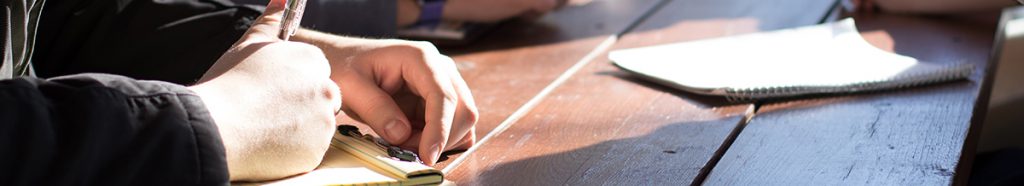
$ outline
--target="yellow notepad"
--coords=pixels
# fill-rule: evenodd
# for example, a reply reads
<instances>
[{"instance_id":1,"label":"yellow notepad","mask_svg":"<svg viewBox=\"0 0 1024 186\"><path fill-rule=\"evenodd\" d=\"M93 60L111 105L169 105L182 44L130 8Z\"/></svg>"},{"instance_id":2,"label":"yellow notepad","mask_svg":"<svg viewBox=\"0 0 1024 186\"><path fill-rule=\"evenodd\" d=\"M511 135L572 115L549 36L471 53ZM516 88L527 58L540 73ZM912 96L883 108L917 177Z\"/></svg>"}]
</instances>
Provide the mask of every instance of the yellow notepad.
<instances>
[{"instance_id":1,"label":"yellow notepad","mask_svg":"<svg viewBox=\"0 0 1024 186\"><path fill-rule=\"evenodd\" d=\"M371 142L365 141L358 138L343 135L336 133L329 149L320 165L315 170L305 174L266 184L267 185L435 185L440 184L444 181L442 172L431 167L419 163L402 161L393 159L382 149Z\"/></svg>"}]
</instances>

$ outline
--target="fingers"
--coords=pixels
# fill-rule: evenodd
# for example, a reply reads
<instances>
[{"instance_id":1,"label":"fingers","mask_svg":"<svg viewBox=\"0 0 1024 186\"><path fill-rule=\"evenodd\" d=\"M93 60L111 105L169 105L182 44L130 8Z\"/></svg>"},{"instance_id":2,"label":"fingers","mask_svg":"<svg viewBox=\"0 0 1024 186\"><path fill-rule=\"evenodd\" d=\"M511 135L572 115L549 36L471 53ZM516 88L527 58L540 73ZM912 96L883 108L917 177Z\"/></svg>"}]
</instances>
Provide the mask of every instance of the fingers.
<instances>
[{"instance_id":1,"label":"fingers","mask_svg":"<svg viewBox=\"0 0 1024 186\"><path fill-rule=\"evenodd\" d=\"M362 77L357 74L358 72L344 73L344 76L355 76L346 79L345 84L341 85L341 91L345 93L342 103L344 103L346 108L357 115L388 142L392 144L400 144L408 139L411 129L409 122L399 107L391 97L391 96L379 88L376 83Z\"/></svg>"},{"instance_id":2,"label":"fingers","mask_svg":"<svg viewBox=\"0 0 1024 186\"><path fill-rule=\"evenodd\" d=\"M427 53L425 65L411 65L411 72L417 73L405 76L410 88L424 99L425 105L424 113L425 125L423 128L422 137L419 146L419 152L421 157L428 165L432 165L440 158L440 153L444 151L447 146L451 132L452 123L455 117L458 106L459 98L449 76L449 70L445 70L445 65L449 65L453 64L450 58L442 55L433 55Z\"/></svg>"},{"instance_id":3,"label":"fingers","mask_svg":"<svg viewBox=\"0 0 1024 186\"><path fill-rule=\"evenodd\" d=\"M432 165L438 159L443 151L470 147L475 141L474 126L478 119L478 112L472 94L464 80L461 76L452 60L446 56L437 54L427 57L428 61L426 67L433 70L424 70L433 74L424 74L424 77L432 77L427 80L414 81L409 85L420 92L426 104L424 116L425 123L419 145L420 154L422 159Z\"/></svg>"},{"instance_id":4,"label":"fingers","mask_svg":"<svg viewBox=\"0 0 1024 186\"><path fill-rule=\"evenodd\" d=\"M444 150L451 150L457 148L461 148L462 145L456 143L466 141L466 139L475 139L475 135L473 131L478 120L478 111L472 94L465 81L454 64L453 62L449 67L450 80L456 91L459 101L457 105L457 109L453 123L451 134L448 140L449 147ZM469 144L470 147L473 144Z\"/></svg>"},{"instance_id":5,"label":"fingers","mask_svg":"<svg viewBox=\"0 0 1024 186\"><path fill-rule=\"evenodd\" d=\"M420 142L419 151L422 159L429 165L433 165L439 158L441 153L447 146L452 124L451 124L455 114L457 101L455 97L444 95L433 94L425 97L426 104L425 115L426 122L422 134L422 138Z\"/></svg>"},{"instance_id":6,"label":"fingers","mask_svg":"<svg viewBox=\"0 0 1024 186\"><path fill-rule=\"evenodd\" d=\"M475 127L475 126L471 128L470 129L470 130L466 137L456 143L453 143L448 150L456 150L467 149L475 145L476 140Z\"/></svg>"},{"instance_id":7,"label":"fingers","mask_svg":"<svg viewBox=\"0 0 1024 186\"><path fill-rule=\"evenodd\" d=\"M264 25L271 26L279 28L282 18L286 8L286 0L270 0L264 12L254 23L254 25Z\"/></svg>"},{"instance_id":8,"label":"fingers","mask_svg":"<svg viewBox=\"0 0 1024 186\"><path fill-rule=\"evenodd\" d=\"M429 165L436 163L443 151L471 147L475 142L474 126L478 119L478 114L473 97L466 83L459 73L452 59L442 55L428 43L404 43L378 49L382 57L369 57L362 59L359 63L339 68L352 70L336 73L335 82L341 82L341 90L344 94L343 101L346 112L364 121L387 141L408 149L416 149L422 160ZM389 128L389 123L395 123L394 128Z\"/></svg>"},{"instance_id":9,"label":"fingers","mask_svg":"<svg viewBox=\"0 0 1024 186\"><path fill-rule=\"evenodd\" d=\"M468 132L466 137L456 143L451 143L447 149L445 149L446 151L451 150L458 150L467 149L471 147L476 144L476 139L475 126L470 128L470 132ZM402 144L398 144L398 146L404 149L416 149L419 145L422 137L422 133L418 133L417 134L418 130L410 135L409 139Z\"/></svg>"},{"instance_id":10,"label":"fingers","mask_svg":"<svg viewBox=\"0 0 1024 186\"><path fill-rule=\"evenodd\" d=\"M269 21L275 20L280 21L283 15L286 8L287 1L285 0L270 0L263 14L260 19L264 19L269 16Z\"/></svg>"}]
</instances>

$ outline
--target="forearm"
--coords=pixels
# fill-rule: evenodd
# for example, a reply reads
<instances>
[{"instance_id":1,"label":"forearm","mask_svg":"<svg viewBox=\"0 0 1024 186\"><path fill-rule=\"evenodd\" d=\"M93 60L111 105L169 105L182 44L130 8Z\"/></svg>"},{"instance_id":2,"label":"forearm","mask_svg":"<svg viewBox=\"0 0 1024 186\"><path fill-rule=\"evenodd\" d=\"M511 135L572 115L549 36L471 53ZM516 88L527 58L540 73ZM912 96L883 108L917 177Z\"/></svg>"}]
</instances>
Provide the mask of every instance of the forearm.
<instances>
[{"instance_id":1,"label":"forearm","mask_svg":"<svg viewBox=\"0 0 1024 186\"><path fill-rule=\"evenodd\" d=\"M162 184L177 185L216 185L227 184L228 172L224 158L224 151L218 131L203 104L196 95L179 85L163 82L135 80L120 76L100 74L79 74L49 79L23 78L0 81L0 135L0 153L1 175L6 175L5 183L16 185L60 185L77 184L100 185L143 185L162 179Z\"/></svg>"},{"instance_id":2,"label":"forearm","mask_svg":"<svg viewBox=\"0 0 1024 186\"><path fill-rule=\"evenodd\" d=\"M321 49L330 48L336 48L331 52L325 52L325 55L330 56L350 56L360 51L360 47L365 47L369 44L376 42L374 39L368 39L356 37L335 35L303 28L298 30L292 38L294 41L306 43L316 46Z\"/></svg>"},{"instance_id":3,"label":"forearm","mask_svg":"<svg viewBox=\"0 0 1024 186\"><path fill-rule=\"evenodd\" d=\"M421 42L396 39L372 39L348 36L342 36L306 29L299 29L292 38L296 41L310 44L322 49L328 59L345 59L352 56L361 55L366 55L369 51L386 47L403 47L407 46L414 47L424 47L436 50L433 45L427 42ZM331 61L332 66L339 61Z\"/></svg>"},{"instance_id":4,"label":"forearm","mask_svg":"<svg viewBox=\"0 0 1024 186\"><path fill-rule=\"evenodd\" d=\"M1020 3L1015 0L875 0L879 7L886 11L904 13L924 13L929 14L950 13L976 11L992 9L996 9L1008 6L1017 5Z\"/></svg>"}]
</instances>

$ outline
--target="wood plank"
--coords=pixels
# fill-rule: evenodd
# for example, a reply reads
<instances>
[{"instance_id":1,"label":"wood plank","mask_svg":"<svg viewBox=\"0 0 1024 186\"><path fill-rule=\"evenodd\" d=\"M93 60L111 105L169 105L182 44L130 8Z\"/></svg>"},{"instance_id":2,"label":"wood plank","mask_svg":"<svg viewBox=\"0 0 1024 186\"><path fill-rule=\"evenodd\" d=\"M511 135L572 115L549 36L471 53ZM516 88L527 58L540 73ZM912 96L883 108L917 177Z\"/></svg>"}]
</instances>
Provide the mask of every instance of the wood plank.
<instances>
[{"instance_id":1,"label":"wood plank","mask_svg":"<svg viewBox=\"0 0 1024 186\"><path fill-rule=\"evenodd\" d=\"M976 65L976 71L970 76L969 80L901 90L841 96L810 98L765 104L742 131L711 173L705 184L710 185L951 185L956 180L965 180L973 150L971 137L976 125L984 115L987 92L989 55L993 42L997 12L963 18L881 15L856 17L860 31L870 43L882 49L913 57L928 63L948 64L968 62Z\"/></svg>"},{"instance_id":2,"label":"wood plank","mask_svg":"<svg viewBox=\"0 0 1024 186\"><path fill-rule=\"evenodd\" d=\"M672 185L689 184L698 178L702 171L747 112L754 107L750 104L730 104L723 99L683 93L637 79L611 65L607 59L607 51L597 51L602 53L555 90L520 120L466 156L465 161L448 174L448 178L460 184L473 185L496 183L515 185L652 185ZM806 12L819 12L814 15L824 15L833 2L812 0L803 1L781 0L772 1L678 0L671 2L643 22L632 32L624 36L613 48L629 48L753 32L763 29L773 29L813 24L821 18L809 17ZM815 11L790 11L805 6L818 9Z\"/></svg>"}]
</instances>

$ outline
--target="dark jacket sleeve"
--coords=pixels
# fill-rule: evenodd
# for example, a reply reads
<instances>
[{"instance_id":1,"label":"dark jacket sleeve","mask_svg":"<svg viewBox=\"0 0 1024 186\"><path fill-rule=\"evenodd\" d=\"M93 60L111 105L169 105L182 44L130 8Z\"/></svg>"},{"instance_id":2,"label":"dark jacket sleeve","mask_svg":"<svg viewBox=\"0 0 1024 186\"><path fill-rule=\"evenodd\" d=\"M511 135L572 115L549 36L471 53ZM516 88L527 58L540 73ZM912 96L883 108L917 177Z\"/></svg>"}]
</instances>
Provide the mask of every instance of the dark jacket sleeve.
<instances>
[{"instance_id":1,"label":"dark jacket sleeve","mask_svg":"<svg viewBox=\"0 0 1024 186\"><path fill-rule=\"evenodd\" d=\"M23 78L0 81L0 185L227 185L229 177L225 157L225 151L217 129L199 97L184 87L166 82L140 81L121 76L98 74L82 74L49 79Z\"/></svg>"},{"instance_id":2,"label":"dark jacket sleeve","mask_svg":"<svg viewBox=\"0 0 1024 186\"><path fill-rule=\"evenodd\" d=\"M94 72L123 75L137 79L166 81L181 84L194 84L216 60L235 42L240 38L262 11L257 7L237 5L227 0L47 0L39 23L35 49L32 60L38 76L46 78L73 74Z\"/></svg>"},{"instance_id":3,"label":"dark jacket sleeve","mask_svg":"<svg viewBox=\"0 0 1024 186\"><path fill-rule=\"evenodd\" d=\"M388 38L395 37L397 30L397 0L307 0L307 5L300 24L305 28L341 35L380 38ZM244 4L258 5L262 6L268 4L269 0L233 0L237 3Z\"/></svg>"}]
</instances>

